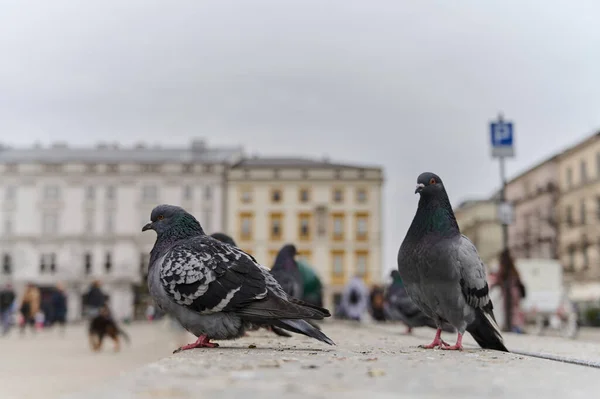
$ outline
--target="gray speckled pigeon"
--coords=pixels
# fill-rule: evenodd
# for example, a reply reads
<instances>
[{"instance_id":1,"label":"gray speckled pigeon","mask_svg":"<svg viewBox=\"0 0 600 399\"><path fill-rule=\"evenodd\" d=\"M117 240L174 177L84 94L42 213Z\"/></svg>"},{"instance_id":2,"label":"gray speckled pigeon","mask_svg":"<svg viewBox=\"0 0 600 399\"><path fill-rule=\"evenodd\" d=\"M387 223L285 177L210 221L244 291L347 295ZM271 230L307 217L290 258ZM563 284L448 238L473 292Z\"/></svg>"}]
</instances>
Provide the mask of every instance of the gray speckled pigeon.
<instances>
[{"instance_id":1,"label":"gray speckled pigeon","mask_svg":"<svg viewBox=\"0 0 600 399\"><path fill-rule=\"evenodd\" d=\"M438 176L432 173L423 173L418 178L415 193L421 194L416 214L398 253L398 270L410 297L419 308L436 322L437 329L435 337L432 343L423 347L431 349L437 347L452 350L462 350L462 335L467 330L482 348L507 351L493 314L493 306L488 294L485 266L481 260L475 247L468 238L461 234L442 181ZM446 322L458 329L458 337L455 345L449 345L441 339L441 326Z\"/></svg>"},{"instance_id":2,"label":"gray speckled pigeon","mask_svg":"<svg viewBox=\"0 0 600 399\"><path fill-rule=\"evenodd\" d=\"M206 235L198 221L182 208L170 205L158 205L151 213L151 222L143 227L141 231L156 230L157 239L151 252L148 277L149 291L159 307L176 318L184 328L198 337L197 342L181 347L177 351L201 347L217 347L210 339L231 339L241 337L249 325L273 325L292 332L303 334L332 345L333 341L302 319L322 319L330 316L329 311L289 297L282 289L266 268L258 264L252 256L235 247Z\"/></svg>"}]
</instances>

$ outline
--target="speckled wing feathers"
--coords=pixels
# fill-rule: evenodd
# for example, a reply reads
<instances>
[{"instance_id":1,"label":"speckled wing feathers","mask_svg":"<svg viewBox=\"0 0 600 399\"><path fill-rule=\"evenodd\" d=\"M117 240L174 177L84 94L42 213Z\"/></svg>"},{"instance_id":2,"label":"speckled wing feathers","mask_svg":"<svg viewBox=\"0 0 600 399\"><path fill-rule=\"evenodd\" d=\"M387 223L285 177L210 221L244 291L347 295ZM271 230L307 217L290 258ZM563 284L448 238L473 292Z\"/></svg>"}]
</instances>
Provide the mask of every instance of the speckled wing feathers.
<instances>
[{"instance_id":1,"label":"speckled wing feathers","mask_svg":"<svg viewBox=\"0 0 600 399\"><path fill-rule=\"evenodd\" d=\"M468 304L475 308L485 309L493 307L489 297L489 289L485 273L485 267L478 254L474 245L466 236L462 235L460 239L459 244L456 248L456 264L459 270L461 290Z\"/></svg>"}]
</instances>

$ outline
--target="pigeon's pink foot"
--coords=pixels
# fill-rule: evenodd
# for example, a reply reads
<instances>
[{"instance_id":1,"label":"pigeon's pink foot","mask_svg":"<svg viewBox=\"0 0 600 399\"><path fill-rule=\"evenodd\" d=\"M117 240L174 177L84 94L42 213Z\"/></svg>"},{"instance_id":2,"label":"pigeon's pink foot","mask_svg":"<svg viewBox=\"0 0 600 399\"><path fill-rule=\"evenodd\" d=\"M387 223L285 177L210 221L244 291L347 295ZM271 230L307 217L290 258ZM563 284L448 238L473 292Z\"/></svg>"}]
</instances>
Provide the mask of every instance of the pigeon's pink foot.
<instances>
[{"instance_id":1,"label":"pigeon's pink foot","mask_svg":"<svg viewBox=\"0 0 600 399\"><path fill-rule=\"evenodd\" d=\"M210 340L207 336L203 335L201 335L201 337L200 335L195 343L194 343L183 346L173 352L173 353L177 353L186 350L198 348L215 348L219 346L217 343L213 343L209 342Z\"/></svg>"},{"instance_id":2,"label":"pigeon's pink foot","mask_svg":"<svg viewBox=\"0 0 600 399\"><path fill-rule=\"evenodd\" d=\"M441 349L446 350L457 350L461 351L463 350L462 341L462 334L458 333L458 335L457 340L455 345L447 345L447 344L441 347Z\"/></svg>"},{"instance_id":3,"label":"pigeon's pink foot","mask_svg":"<svg viewBox=\"0 0 600 399\"><path fill-rule=\"evenodd\" d=\"M405 333L405 334L410 335L408 334L412 334L412 327L408 327Z\"/></svg>"},{"instance_id":4,"label":"pigeon's pink foot","mask_svg":"<svg viewBox=\"0 0 600 399\"><path fill-rule=\"evenodd\" d=\"M449 346L446 342L441 339L441 334L442 330L438 328L435 335L434 339L431 344L427 345L422 345L419 347L426 349L433 349L439 347Z\"/></svg>"}]
</instances>

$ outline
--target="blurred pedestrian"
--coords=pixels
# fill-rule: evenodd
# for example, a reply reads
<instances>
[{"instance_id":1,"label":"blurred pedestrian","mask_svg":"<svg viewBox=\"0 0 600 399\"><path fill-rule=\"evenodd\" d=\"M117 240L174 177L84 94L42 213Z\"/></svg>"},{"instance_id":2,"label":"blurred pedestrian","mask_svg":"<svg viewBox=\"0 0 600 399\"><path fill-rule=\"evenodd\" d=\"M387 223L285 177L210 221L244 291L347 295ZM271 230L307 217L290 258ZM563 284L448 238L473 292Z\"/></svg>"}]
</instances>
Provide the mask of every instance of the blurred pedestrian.
<instances>
[{"instance_id":1,"label":"blurred pedestrian","mask_svg":"<svg viewBox=\"0 0 600 399\"><path fill-rule=\"evenodd\" d=\"M97 316L102 308L106 305L107 301L107 297L101 289L101 284L99 280L95 280L92 284L89 291L85 295L85 305L87 309L87 313L88 317L93 318Z\"/></svg>"},{"instance_id":2,"label":"blurred pedestrian","mask_svg":"<svg viewBox=\"0 0 600 399\"><path fill-rule=\"evenodd\" d=\"M20 311L22 315L21 334L25 332L27 325L31 326L33 331L35 332L36 322L36 317L40 318L39 317L40 309L40 304L41 298L40 291L33 283L28 283L21 304Z\"/></svg>"},{"instance_id":3,"label":"blurred pedestrian","mask_svg":"<svg viewBox=\"0 0 600 399\"><path fill-rule=\"evenodd\" d=\"M0 292L0 319L2 327L2 334L3 336L7 334L12 326L13 318L13 307L16 297L12 286L9 282Z\"/></svg>"},{"instance_id":4,"label":"blurred pedestrian","mask_svg":"<svg viewBox=\"0 0 600 399\"><path fill-rule=\"evenodd\" d=\"M370 296L370 305L371 314L374 320L381 322L386 320L385 316L384 307L384 289L380 286L374 285L371 291Z\"/></svg>"},{"instance_id":5,"label":"blurred pedestrian","mask_svg":"<svg viewBox=\"0 0 600 399\"><path fill-rule=\"evenodd\" d=\"M504 306L504 310L508 308L507 304L510 303L510 318L509 323L511 331L518 333L524 333L525 317L524 313L521 308L521 299L525 297L525 288L520 278L519 274L509 250L503 250L499 257L499 270L489 275L490 288L500 287ZM507 316L505 311L505 318Z\"/></svg>"},{"instance_id":6,"label":"blurred pedestrian","mask_svg":"<svg viewBox=\"0 0 600 399\"><path fill-rule=\"evenodd\" d=\"M60 283L58 283L55 290L52 295L52 304L54 316L53 322L60 325L62 334L65 332L66 323L68 308L67 296L65 292L64 286Z\"/></svg>"}]
</instances>

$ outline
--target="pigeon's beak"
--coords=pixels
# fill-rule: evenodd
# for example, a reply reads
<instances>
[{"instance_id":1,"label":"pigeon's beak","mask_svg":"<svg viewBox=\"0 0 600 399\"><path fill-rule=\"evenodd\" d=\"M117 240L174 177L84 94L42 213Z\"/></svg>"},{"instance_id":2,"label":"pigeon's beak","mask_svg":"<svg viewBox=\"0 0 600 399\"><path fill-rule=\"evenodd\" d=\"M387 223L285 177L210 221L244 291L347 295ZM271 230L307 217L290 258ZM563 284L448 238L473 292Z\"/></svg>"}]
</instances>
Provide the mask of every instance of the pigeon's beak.
<instances>
[{"instance_id":1,"label":"pigeon's beak","mask_svg":"<svg viewBox=\"0 0 600 399\"><path fill-rule=\"evenodd\" d=\"M418 183L415 190L415 194L420 193L423 189L426 186L422 183Z\"/></svg>"},{"instance_id":2,"label":"pigeon's beak","mask_svg":"<svg viewBox=\"0 0 600 399\"><path fill-rule=\"evenodd\" d=\"M143 225L142 232L148 231L146 230L150 230L154 228L152 221L151 223L149 223L144 226Z\"/></svg>"}]
</instances>

